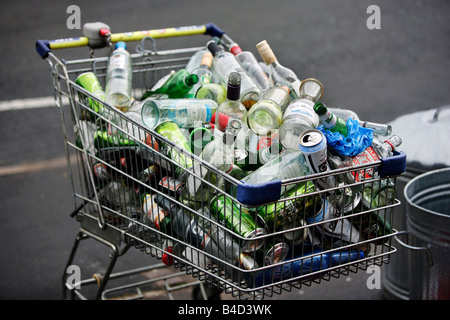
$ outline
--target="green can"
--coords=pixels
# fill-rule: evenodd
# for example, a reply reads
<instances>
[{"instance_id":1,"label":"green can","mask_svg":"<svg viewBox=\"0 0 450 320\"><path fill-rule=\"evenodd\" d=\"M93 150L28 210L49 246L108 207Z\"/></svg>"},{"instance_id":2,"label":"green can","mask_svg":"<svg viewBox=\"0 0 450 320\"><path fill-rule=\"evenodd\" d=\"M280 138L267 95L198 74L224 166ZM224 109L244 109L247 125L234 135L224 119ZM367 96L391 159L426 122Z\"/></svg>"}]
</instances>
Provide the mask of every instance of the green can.
<instances>
[{"instance_id":1,"label":"green can","mask_svg":"<svg viewBox=\"0 0 450 320\"><path fill-rule=\"evenodd\" d=\"M191 151L191 147L188 140L181 130L179 126L174 122L169 120L160 123L155 129L155 131L173 143L182 150L180 151L173 147L169 145L162 142L160 146L162 152L170 157L174 161L179 165L176 169L175 172L178 177L183 173L185 169L189 169L193 167L193 161L190 155ZM186 154L185 151L189 154Z\"/></svg>"},{"instance_id":2,"label":"green can","mask_svg":"<svg viewBox=\"0 0 450 320\"><path fill-rule=\"evenodd\" d=\"M74 82L89 92L94 96L99 99L105 101L106 97L105 93L98 79L95 74L96 73L90 72L80 74ZM103 107L96 101L88 97L84 93L79 92L79 97L81 101L86 101L85 105L89 104L90 108L97 112Z\"/></svg>"},{"instance_id":3,"label":"green can","mask_svg":"<svg viewBox=\"0 0 450 320\"><path fill-rule=\"evenodd\" d=\"M314 206L316 202L320 204L320 197L316 196L303 196L315 191L317 189L311 181L307 181L298 184L287 192L284 197L287 198L296 198L291 200L286 200L280 199L278 202L258 207L257 211L258 215L262 218L269 227L277 229L281 227L285 224L294 221L299 215L303 216L304 211L308 217L310 215L309 211L314 209Z\"/></svg>"},{"instance_id":4,"label":"green can","mask_svg":"<svg viewBox=\"0 0 450 320\"><path fill-rule=\"evenodd\" d=\"M210 201L210 211L212 215L220 221L224 223L227 227L246 239L242 244L242 250L245 252L252 252L262 247L265 242L265 238L251 240L251 238L257 237L266 234L265 228L260 228L250 212L245 210L241 210L230 198L223 195L217 195Z\"/></svg>"}]
</instances>

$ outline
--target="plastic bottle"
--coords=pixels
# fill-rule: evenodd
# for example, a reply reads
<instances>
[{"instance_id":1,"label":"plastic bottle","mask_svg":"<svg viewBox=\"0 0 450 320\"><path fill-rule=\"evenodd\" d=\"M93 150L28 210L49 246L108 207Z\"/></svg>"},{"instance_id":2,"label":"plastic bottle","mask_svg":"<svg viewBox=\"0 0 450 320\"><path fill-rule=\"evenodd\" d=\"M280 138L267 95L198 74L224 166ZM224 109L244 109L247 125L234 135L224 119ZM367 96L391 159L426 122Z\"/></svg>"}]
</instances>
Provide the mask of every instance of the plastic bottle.
<instances>
[{"instance_id":1,"label":"plastic bottle","mask_svg":"<svg viewBox=\"0 0 450 320\"><path fill-rule=\"evenodd\" d=\"M298 149L298 139L304 131L317 128L320 122L318 116L313 109L314 105L323 96L323 85L318 80L310 78L302 81L300 88L300 97L290 103L284 113L281 125L279 131L280 141L286 149Z\"/></svg>"},{"instance_id":2,"label":"plastic bottle","mask_svg":"<svg viewBox=\"0 0 450 320\"><path fill-rule=\"evenodd\" d=\"M116 43L115 49L110 56L108 61L105 94L106 98L106 102L125 112L132 102L131 92L132 90L132 57L126 49L126 44L120 41Z\"/></svg>"}]
</instances>

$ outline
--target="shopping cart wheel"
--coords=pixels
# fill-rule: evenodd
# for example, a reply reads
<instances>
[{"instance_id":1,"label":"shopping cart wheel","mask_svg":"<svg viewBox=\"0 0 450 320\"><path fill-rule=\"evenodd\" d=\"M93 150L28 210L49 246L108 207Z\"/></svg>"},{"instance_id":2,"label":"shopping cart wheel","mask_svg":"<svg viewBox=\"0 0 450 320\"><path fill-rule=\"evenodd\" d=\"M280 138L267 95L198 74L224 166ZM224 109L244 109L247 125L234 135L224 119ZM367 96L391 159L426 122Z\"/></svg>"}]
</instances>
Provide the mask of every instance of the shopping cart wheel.
<instances>
[{"instance_id":1,"label":"shopping cart wheel","mask_svg":"<svg viewBox=\"0 0 450 320\"><path fill-rule=\"evenodd\" d=\"M220 294L224 291L220 289L215 286L214 286L204 283L196 285L192 289L192 300L221 300ZM202 292L202 287L203 287L205 295L205 297Z\"/></svg>"}]
</instances>

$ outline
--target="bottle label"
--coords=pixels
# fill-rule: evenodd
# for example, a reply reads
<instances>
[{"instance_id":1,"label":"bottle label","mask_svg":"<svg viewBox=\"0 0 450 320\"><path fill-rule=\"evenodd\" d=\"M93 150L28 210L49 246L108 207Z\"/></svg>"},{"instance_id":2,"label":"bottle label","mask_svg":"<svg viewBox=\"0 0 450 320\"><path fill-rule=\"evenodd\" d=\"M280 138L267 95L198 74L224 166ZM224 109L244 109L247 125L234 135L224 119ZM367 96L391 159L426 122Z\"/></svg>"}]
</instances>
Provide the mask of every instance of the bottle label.
<instances>
[{"instance_id":1,"label":"bottle label","mask_svg":"<svg viewBox=\"0 0 450 320\"><path fill-rule=\"evenodd\" d=\"M188 128L192 128L200 126L204 123L210 122L212 117L214 107L209 104L195 104L193 103L184 108L179 109L175 107L167 110L167 117L177 123L181 127Z\"/></svg>"},{"instance_id":2,"label":"bottle label","mask_svg":"<svg viewBox=\"0 0 450 320\"><path fill-rule=\"evenodd\" d=\"M127 57L123 54L118 53L120 54L115 53L117 54L112 55L109 62L108 68L109 70L120 69L126 69L127 63Z\"/></svg>"},{"instance_id":3,"label":"bottle label","mask_svg":"<svg viewBox=\"0 0 450 320\"><path fill-rule=\"evenodd\" d=\"M289 105L284 114L283 119L285 119L289 116L291 115L300 116L307 118L316 128L319 124L319 122L317 114L314 111L310 106L302 101L297 101Z\"/></svg>"},{"instance_id":4,"label":"bottle label","mask_svg":"<svg viewBox=\"0 0 450 320\"><path fill-rule=\"evenodd\" d=\"M182 185L182 183L174 178L169 176L166 176L160 180L159 185L163 187L172 191L177 191Z\"/></svg>"},{"instance_id":5,"label":"bottle label","mask_svg":"<svg viewBox=\"0 0 450 320\"><path fill-rule=\"evenodd\" d=\"M265 95L263 95L261 99L266 99L270 100L274 102L279 106L281 106L286 99L287 99L288 93L287 91L281 88L277 87L272 87L271 90L265 91L268 93Z\"/></svg>"},{"instance_id":6,"label":"bottle label","mask_svg":"<svg viewBox=\"0 0 450 320\"><path fill-rule=\"evenodd\" d=\"M365 164L372 163L379 160L379 157L375 151L370 145L365 151L352 158L352 165L355 166L363 165ZM368 169L361 170L357 172L352 173L357 183L358 182L363 181L363 180L372 178L374 174L374 168L366 168Z\"/></svg>"},{"instance_id":7,"label":"bottle label","mask_svg":"<svg viewBox=\"0 0 450 320\"><path fill-rule=\"evenodd\" d=\"M324 115L320 117L322 124L324 128L332 128L336 125L337 121L337 119L330 111L326 111L328 112Z\"/></svg>"}]
</instances>

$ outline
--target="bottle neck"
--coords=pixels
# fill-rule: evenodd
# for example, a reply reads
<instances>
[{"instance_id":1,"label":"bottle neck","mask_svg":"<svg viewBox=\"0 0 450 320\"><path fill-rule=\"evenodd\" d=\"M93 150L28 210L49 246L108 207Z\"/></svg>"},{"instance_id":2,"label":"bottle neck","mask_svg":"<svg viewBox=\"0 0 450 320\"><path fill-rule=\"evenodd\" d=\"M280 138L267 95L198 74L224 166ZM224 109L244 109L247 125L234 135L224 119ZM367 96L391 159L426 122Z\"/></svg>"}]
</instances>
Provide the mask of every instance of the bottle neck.
<instances>
[{"instance_id":1,"label":"bottle neck","mask_svg":"<svg viewBox=\"0 0 450 320\"><path fill-rule=\"evenodd\" d=\"M228 85L227 92L227 99L229 100L238 101L240 98L240 86L238 86Z\"/></svg>"},{"instance_id":2,"label":"bottle neck","mask_svg":"<svg viewBox=\"0 0 450 320\"><path fill-rule=\"evenodd\" d=\"M401 142L401 138L395 135L383 142L384 145L391 149L392 152L395 151L398 146L400 146L402 141Z\"/></svg>"}]
</instances>

